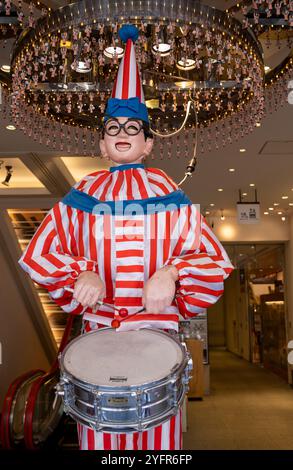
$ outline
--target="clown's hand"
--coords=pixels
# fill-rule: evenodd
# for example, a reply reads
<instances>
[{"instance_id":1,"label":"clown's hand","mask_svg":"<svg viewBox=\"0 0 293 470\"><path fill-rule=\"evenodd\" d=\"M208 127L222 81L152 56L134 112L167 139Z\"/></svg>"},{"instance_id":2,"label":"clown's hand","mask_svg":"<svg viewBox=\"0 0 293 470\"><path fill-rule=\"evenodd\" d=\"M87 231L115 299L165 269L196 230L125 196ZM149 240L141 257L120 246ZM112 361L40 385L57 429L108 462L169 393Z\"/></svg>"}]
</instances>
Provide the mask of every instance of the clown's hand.
<instances>
[{"instance_id":1,"label":"clown's hand","mask_svg":"<svg viewBox=\"0 0 293 470\"><path fill-rule=\"evenodd\" d=\"M154 273L152 277L146 282L144 289L142 301L147 313L152 313L156 314L164 311L165 308L170 306L172 302L175 295L176 289L176 282L178 278L178 272L175 266L165 266Z\"/></svg>"},{"instance_id":2,"label":"clown's hand","mask_svg":"<svg viewBox=\"0 0 293 470\"><path fill-rule=\"evenodd\" d=\"M73 298L79 302L83 307L94 307L98 300L102 300L105 295L105 287L102 280L98 274L91 271L85 271L79 275L75 283Z\"/></svg>"}]
</instances>

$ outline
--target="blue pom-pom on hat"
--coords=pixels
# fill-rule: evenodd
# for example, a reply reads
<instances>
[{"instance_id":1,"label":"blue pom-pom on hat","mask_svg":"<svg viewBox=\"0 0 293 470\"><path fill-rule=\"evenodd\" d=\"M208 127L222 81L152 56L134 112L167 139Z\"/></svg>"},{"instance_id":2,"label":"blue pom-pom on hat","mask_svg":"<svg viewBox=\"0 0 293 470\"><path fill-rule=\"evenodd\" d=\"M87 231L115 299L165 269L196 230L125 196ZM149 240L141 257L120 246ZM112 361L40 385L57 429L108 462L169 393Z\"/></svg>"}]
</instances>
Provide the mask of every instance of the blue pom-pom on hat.
<instances>
[{"instance_id":1,"label":"blue pom-pom on hat","mask_svg":"<svg viewBox=\"0 0 293 470\"><path fill-rule=\"evenodd\" d=\"M131 24L126 24L122 26L118 33L121 40L125 43L126 43L128 39L132 39L133 43L134 42L138 39L139 33L139 31L137 27Z\"/></svg>"}]
</instances>

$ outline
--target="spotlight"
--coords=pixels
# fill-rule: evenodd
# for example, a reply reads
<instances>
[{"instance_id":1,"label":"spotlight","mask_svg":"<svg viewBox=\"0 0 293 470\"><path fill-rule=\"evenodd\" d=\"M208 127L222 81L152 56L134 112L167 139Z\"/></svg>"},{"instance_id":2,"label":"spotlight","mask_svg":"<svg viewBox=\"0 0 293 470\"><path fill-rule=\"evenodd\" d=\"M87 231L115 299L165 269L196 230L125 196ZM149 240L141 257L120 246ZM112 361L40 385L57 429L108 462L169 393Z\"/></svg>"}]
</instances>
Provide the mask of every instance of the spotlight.
<instances>
[{"instance_id":1,"label":"spotlight","mask_svg":"<svg viewBox=\"0 0 293 470\"><path fill-rule=\"evenodd\" d=\"M175 82L175 84L178 88L187 89L192 88L194 84L194 81L188 80L183 80L185 81L181 81Z\"/></svg>"},{"instance_id":2,"label":"spotlight","mask_svg":"<svg viewBox=\"0 0 293 470\"><path fill-rule=\"evenodd\" d=\"M6 186L9 186L9 182L12 176L12 171L13 173L12 166L6 165L8 166L5 166L7 173L5 178L3 182L2 180L2 184Z\"/></svg>"},{"instance_id":3,"label":"spotlight","mask_svg":"<svg viewBox=\"0 0 293 470\"><path fill-rule=\"evenodd\" d=\"M162 56L162 57L167 56L171 53L171 45L167 43L159 43L158 45L154 44L152 47L152 51L155 55L158 54Z\"/></svg>"},{"instance_id":4,"label":"spotlight","mask_svg":"<svg viewBox=\"0 0 293 470\"><path fill-rule=\"evenodd\" d=\"M71 65L72 69L76 71L78 73L89 73L91 70L92 69L89 63L90 62L78 61L76 65L74 64Z\"/></svg>"},{"instance_id":5,"label":"spotlight","mask_svg":"<svg viewBox=\"0 0 293 470\"><path fill-rule=\"evenodd\" d=\"M224 221L225 219L224 213L222 209L221 211L221 221Z\"/></svg>"},{"instance_id":6,"label":"spotlight","mask_svg":"<svg viewBox=\"0 0 293 470\"><path fill-rule=\"evenodd\" d=\"M192 70L195 68L196 64L195 60L186 58L183 58L177 62L176 67L180 70L187 71Z\"/></svg>"},{"instance_id":7,"label":"spotlight","mask_svg":"<svg viewBox=\"0 0 293 470\"><path fill-rule=\"evenodd\" d=\"M123 48L119 47L115 47L111 46L109 47L107 47L104 51L104 55L108 58L112 59L115 57L117 57L119 59L123 57L124 53L124 52Z\"/></svg>"},{"instance_id":8,"label":"spotlight","mask_svg":"<svg viewBox=\"0 0 293 470\"><path fill-rule=\"evenodd\" d=\"M170 55L172 47L171 48L171 44L168 43L168 40L166 30L162 30L158 33L156 42L152 44L152 53L156 55L160 55L162 57Z\"/></svg>"},{"instance_id":9,"label":"spotlight","mask_svg":"<svg viewBox=\"0 0 293 470\"><path fill-rule=\"evenodd\" d=\"M2 71L6 73L10 73L10 66L8 65L3 65L0 67Z\"/></svg>"}]
</instances>

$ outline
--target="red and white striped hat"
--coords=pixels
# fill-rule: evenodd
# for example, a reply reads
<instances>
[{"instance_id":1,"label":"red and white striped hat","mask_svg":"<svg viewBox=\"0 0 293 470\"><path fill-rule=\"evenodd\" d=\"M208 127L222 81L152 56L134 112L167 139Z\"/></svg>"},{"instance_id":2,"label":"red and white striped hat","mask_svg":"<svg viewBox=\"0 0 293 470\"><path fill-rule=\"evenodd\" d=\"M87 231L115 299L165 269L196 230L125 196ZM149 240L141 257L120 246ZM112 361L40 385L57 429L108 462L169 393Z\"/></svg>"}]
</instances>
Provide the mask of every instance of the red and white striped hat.
<instances>
[{"instance_id":1,"label":"red and white striped hat","mask_svg":"<svg viewBox=\"0 0 293 470\"><path fill-rule=\"evenodd\" d=\"M104 121L112 117L130 117L143 120L148 123L149 122L147 109L145 102L141 79L136 60L134 43L138 37L138 29L133 25L123 25L119 31L119 35L122 41L126 43L125 52L123 57L119 66L117 77L115 81L112 93L112 97L108 100Z\"/></svg>"}]
</instances>

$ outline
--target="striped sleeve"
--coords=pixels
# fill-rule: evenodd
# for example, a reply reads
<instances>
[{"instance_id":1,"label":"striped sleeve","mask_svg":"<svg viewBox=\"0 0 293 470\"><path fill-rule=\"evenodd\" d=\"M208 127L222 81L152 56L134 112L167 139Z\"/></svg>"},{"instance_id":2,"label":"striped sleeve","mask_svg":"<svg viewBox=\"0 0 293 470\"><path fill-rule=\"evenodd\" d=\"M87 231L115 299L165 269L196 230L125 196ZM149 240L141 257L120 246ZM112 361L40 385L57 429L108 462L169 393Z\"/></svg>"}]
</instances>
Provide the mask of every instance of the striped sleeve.
<instances>
[{"instance_id":1,"label":"striped sleeve","mask_svg":"<svg viewBox=\"0 0 293 470\"><path fill-rule=\"evenodd\" d=\"M54 211L59 211L60 203L57 203L54 207L46 216L31 240L19 261L20 266L26 271L34 282L47 289L51 298L67 313L78 314L82 313L82 306L72 299L72 292L67 291L65 288L73 284L80 273L84 271L91 271L98 272L97 263L82 256L74 256L69 251L65 253L64 246L60 237L64 236L64 232L61 220L61 225L57 231L54 221Z\"/></svg>"},{"instance_id":2,"label":"striped sleeve","mask_svg":"<svg viewBox=\"0 0 293 470\"><path fill-rule=\"evenodd\" d=\"M201 313L207 308L214 304L220 298L224 291L224 281L234 269L225 250L208 225L203 216L200 216L200 235L199 248L192 253L185 254L173 257L167 263L176 266L179 275L177 304L180 312L184 318L189 318Z\"/></svg>"}]
</instances>

